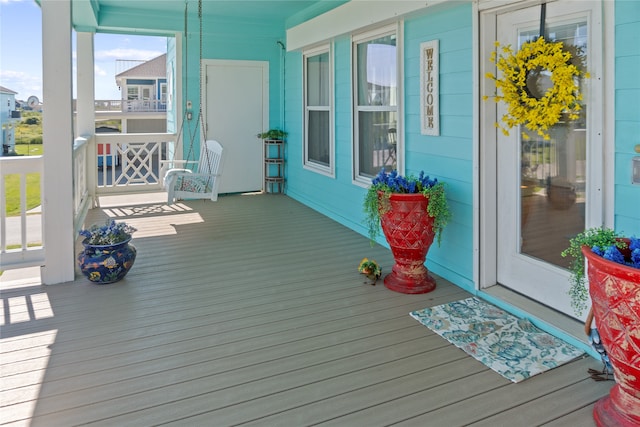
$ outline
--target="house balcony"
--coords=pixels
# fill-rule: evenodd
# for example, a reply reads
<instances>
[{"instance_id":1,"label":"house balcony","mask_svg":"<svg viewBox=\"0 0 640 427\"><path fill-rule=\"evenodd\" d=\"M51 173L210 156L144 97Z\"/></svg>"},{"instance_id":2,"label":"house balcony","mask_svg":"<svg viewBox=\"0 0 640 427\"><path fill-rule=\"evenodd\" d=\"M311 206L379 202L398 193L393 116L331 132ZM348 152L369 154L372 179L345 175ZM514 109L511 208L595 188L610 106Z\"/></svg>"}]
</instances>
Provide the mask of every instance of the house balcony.
<instances>
[{"instance_id":1,"label":"house balcony","mask_svg":"<svg viewBox=\"0 0 640 427\"><path fill-rule=\"evenodd\" d=\"M155 99L150 100L95 100L95 108L96 112L110 111L133 112L166 112L167 108L166 102Z\"/></svg>"},{"instance_id":2,"label":"house balcony","mask_svg":"<svg viewBox=\"0 0 640 427\"><path fill-rule=\"evenodd\" d=\"M152 100L95 100L94 103L96 113L105 112L107 111L112 112L167 112L167 103L160 100L154 99ZM76 109L74 101L74 111Z\"/></svg>"},{"instance_id":3,"label":"house balcony","mask_svg":"<svg viewBox=\"0 0 640 427\"><path fill-rule=\"evenodd\" d=\"M98 196L100 206L88 211L85 223L99 223L109 218L130 223L138 229L132 242L139 252L134 266L123 281L109 285L94 285L77 273L75 281L44 287L36 280L0 278L3 303L2 330L2 424L35 426L72 425L274 425L282 426L323 425L504 425L591 426L594 401L607 394L613 382L594 382L588 377L587 368L598 368L598 361L585 357L517 384L509 382L412 319L408 312L468 297L468 293L438 277L436 291L421 295L404 295L387 290L380 281L375 287L364 283L356 268L363 256L375 258L387 274L393 263L389 250L378 245L371 247L367 239L284 195L222 195L217 202L187 201L167 206L165 193L151 193ZM90 147L90 141L77 144L76 154Z\"/></svg>"},{"instance_id":4,"label":"house balcony","mask_svg":"<svg viewBox=\"0 0 640 427\"><path fill-rule=\"evenodd\" d=\"M166 119L167 103L160 100L95 100L94 103L95 116L96 120L149 119ZM76 100L73 100L73 111L77 111Z\"/></svg>"}]
</instances>

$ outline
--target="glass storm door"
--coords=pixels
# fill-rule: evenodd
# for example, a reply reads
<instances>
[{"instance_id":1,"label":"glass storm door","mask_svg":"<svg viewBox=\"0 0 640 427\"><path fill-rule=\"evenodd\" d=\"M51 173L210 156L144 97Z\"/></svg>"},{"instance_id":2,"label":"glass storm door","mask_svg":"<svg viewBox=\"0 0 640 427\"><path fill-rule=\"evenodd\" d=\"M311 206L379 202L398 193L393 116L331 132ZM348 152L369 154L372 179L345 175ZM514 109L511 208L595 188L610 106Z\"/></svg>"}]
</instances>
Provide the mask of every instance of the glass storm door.
<instances>
[{"instance_id":1,"label":"glass storm door","mask_svg":"<svg viewBox=\"0 0 640 427\"><path fill-rule=\"evenodd\" d=\"M593 167L596 148L601 146L598 135L602 113L598 104L589 101L598 97L591 65L599 58L592 58L594 36L591 26L596 12L590 2L554 2L546 5L546 39L552 41L562 41L575 58L574 63L580 67L586 67L592 78L581 81L581 89L584 95L582 111L578 120L562 120L549 131L550 139L546 140L523 127L511 129L508 137L497 131L497 174L498 282L503 285L542 303L570 315L575 315L570 306L568 272L569 260L559 255L568 245L569 239L586 228L586 224L601 224L600 168ZM540 5L504 14L498 16L498 42L518 49L524 42L537 39L540 31ZM531 93L542 93L550 83L549 72L542 70L532 78ZM497 117L502 117L506 110L503 103L496 103ZM526 132L528 139L521 133Z\"/></svg>"}]
</instances>

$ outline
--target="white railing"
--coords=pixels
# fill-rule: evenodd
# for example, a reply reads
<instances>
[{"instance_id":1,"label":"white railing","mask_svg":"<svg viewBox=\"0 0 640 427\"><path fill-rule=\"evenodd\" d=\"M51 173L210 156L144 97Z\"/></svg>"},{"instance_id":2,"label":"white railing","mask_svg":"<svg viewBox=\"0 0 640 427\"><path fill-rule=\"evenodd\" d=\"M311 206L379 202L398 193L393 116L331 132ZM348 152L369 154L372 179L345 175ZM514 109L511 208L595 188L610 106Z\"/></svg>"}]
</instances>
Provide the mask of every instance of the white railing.
<instances>
[{"instance_id":1,"label":"white railing","mask_svg":"<svg viewBox=\"0 0 640 427\"><path fill-rule=\"evenodd\" d=\"M94 195L134 192L157 191L162 189L162 167L169 163L167 155L171 158L175 151L176 135L164 133L150 134L104 134L86 138L78 138L74 141L73 154L73 174L74 224L76 233L82 227L87 211L92 205ZM38 181L41 193L41 201L45 196L42 192L44 161L43 156L18 156L14 157L0 157L0 229L0 270L44 265L43 212L27 212L27 175L32 174L39 174ZM7 217L7 177L17 182L19 198L18 215ZM98 153L97 158L93 159L94 153Z\"/></svg>"},{"instance_id":2,"label":"white railing","mask_svg":"<svg viewBox=\"0 0 640 427\"><path fill-rule=\"evenodd\" d=\"M27 176L31 174L39 174L38 180L41 191L44 166L43 156L23 156L19 157L0 157L0 269L4 270L9 269L42 265L44 261L44 246L42 236L43 223L41 212L28 213L27 208ZM18 177L19 211L17 216L7 216L6 211L7 189L8 191L7 180L11 176L12 180Z\"/></svg>"},{"instance_id":3,"label":"white railing","mask_svg":"<svg viewBox=\"0 0 640 427\"><path fill-rule=\"evenodd\" d=\"M141 133L139 134L105 134L87 138L75 138L73 150L73 185L74 225L76 233L82 227L87 211L93 203L93 196L120 194L134 192L157 191L162 189L162 167L171 161L175 151L176 135L165 133ZM45 246L43 240L43 211L27 212L27 177L31 174L39 174L37 181L41 191L44 168L44 156L19 156L15 157L0 157L0 270L44 265ZM19 206L17 216L7 216L7 183L10 179L12 188L18 186ZM97 158L93 159L94 153L98 153ZM41 202L45 195L41 193Z\"/></svg>"},{"instance_id":4,"label":"white railing","mask_svg":"<svg viewBox=\"0 0 640 427\"><path fill-rule=\"evenodd\" d=\"M149 100L95 100L94 103L95 111L99 112L104 111L139 112L166 112L166 102L155 99Z\"/></svg>"},{"instance_id":5,"label":"white railing","mask_svg":"<svg viewBox=\"0 0 640 427\"><path fill-rule=\"evenodd\" d=\"M161 102L163 101L155 99L153 100L130 100L122 101L122 112L157 112L166 111L166 102Z\"/></svg>"},{"instance_id":6,"label":"white railing","mask_svg":"<svg viewBox=\"0 0 640 427\"><path fill-rule=\"evenodd\" d=\"M166 102L156 99L152 99L148 100L94 100L94 107L96 112L107 112L105 111L116 112L166 112ZM77 102L74 98L73 106L74 111L76 111Z\"/></svg>"},{"instance_id":7,"label":"white railing","mask_svg":"<svg viewBox=\"0 0 640 427\"><path fill-rule=\"evenodd\" d=\"M74 142L73 155L73 165L74 175L73 184L74 188L73 192L74 202L74 228L75 236L82 229L84 220L87 212L91 204L91 198L88 186L88 153L89 140L85 138L77 138Z\"/></svg>"},{"instance_id":8,"label":"white railing","mask_svg":"<svg viewBox=\"0 0 640 427\"><path fill-rule=\"evenodd\" d=\"M175 149L176 135L167 133L141 133L139 134L95 134L97 158L98 162L96 170L97 195L131 192L152 191L157 191L162 189L161 167L167 162L167 153L173 153Z\"/></svg>"}]
</instances>

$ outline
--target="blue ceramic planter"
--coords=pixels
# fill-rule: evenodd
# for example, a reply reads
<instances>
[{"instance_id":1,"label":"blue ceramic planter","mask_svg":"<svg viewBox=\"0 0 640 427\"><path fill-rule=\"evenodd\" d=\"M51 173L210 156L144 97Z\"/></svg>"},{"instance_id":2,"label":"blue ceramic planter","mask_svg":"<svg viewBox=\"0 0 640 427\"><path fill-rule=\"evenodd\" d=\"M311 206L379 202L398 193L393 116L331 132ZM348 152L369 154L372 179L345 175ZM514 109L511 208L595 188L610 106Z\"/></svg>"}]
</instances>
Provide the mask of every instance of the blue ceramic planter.
<instances>
[{"instance_id":1,"label":"blue ceramic planter","mask_svg":"<svg viewBox=\"0 0 640 427\"><path fill-rule=\"evenodd\" d=\"M77 258L79 267L84 275L92 282L99 284L106 284L116 282L122 279L128 272L134 263L137 253L136 248L130 244L130 239L114 245L91 245L83 242L85 249L79 253Z\"/></svg>"}]
</instances>

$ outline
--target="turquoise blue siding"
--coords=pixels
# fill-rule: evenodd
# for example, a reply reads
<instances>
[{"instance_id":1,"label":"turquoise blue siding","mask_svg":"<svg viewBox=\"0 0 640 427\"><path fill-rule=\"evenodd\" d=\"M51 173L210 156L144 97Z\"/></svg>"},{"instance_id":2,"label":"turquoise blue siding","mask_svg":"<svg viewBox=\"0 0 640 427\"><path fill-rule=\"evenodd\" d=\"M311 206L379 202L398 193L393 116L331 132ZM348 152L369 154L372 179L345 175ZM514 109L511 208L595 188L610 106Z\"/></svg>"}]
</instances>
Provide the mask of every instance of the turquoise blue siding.
<instances>
[{"instance_id":1,"label":"turquoise blue siding","mask_svg":"<svg viewBox=\"0 0 640 427\"><path fill-rule=\"evenodd\" d=\"M433 272L467 289L473 289L472 206L473 193L472 156L473 150L472 99L472 8L469 3L406 20L404 30L404 83L405 157L406 173L417 173L422 170L448 184L448 198L454 219L445 230L441 247L433 246L428 256L427 265ZM302 168L302 117L300 113L302 90L300 82L291 81L293 73L301 74L302 62L300 54L288 54L287 59L287 94L293 97L299 105L287 109L286 119L289 132L287 175L287 193L357 232L364 234L362 204L365 189L352 183L353 153L351 66L351 44L349 36L334 40L334 62L336 175L333 179ZM420 43L434 39L440 39L440 115L441 137L421 136L419 102L420 74L419 69Z\"/></svg>"},{"instance_id":2,"label":"turquoise blue siding","mask_svg":"<svg viewBox=\"0 0 640 427\"><path fill-rule=\"evenodd\" d=\"M640 154L634 152L634 147L640 144L640 71L640 44L638 44L638 34L640 34L640 2L634 1L623 1L617 0L615 6L615 137L615 229L630 235L640 236L640 185L632 185L631 180L631 166L632 158Z\"/></svg>"},{"instance_id":3,"label":"turquoise blue siding","mask_svg":"<svg viewBox=\"0 0 640 427\"><path fill-rule=\"evenodd\" d=\"M350 38L344 37L334 42L334 92L335 148L336 176L333 178L310 171L303 168L303 124L302 101L302 57L300 53L288 54L287 59L287 127L289 132L288 145L288 158L287 193L339 222L362 233L366 231L362 226L361 221L363 217L361 203L363 192L362 188L353 185L351 177L352 146L351 101L351 57ZM291 76L300 76L293 82Z\"/></svg>"},{"instance_id":4,"label":"turquoise blue siding","mask_svg":"<svg viewBox=\"0 0 640 427\"><path fill-rule=\"evenodd\" d=\"M167 95L171 96L174 101L167 110L167 132L172 133L177 133L179 129L177 125L177 107L175 101L177 99L176 86L175 84L169 84L168 91L170 87L173 93ZM167 76L173 79L177 78L176 77L176 39L170 36L167 40Z\"/></svg>"},{"instance_id":5,"label":"turquoise blue siding","mask_svg":"<svg viewBox=\"0 0 640 427\"><path fill-rule=\"evenodd\" d=\"M277 41L285 41L285 29L283 24L279 22L272 22L268 19L259 22L253 21L231 21L219 19L203 20L202 27L203 31L202 58L207 59L269 61L269 123L265 123L265 132L268 128L283 127L282 108L283 95L282 80L283 65L282 60L284 56L283 51ZM189 14L188 25L188 33L183 42L183 50L187 55L183 69L183 87L184 91L183 102L190 99L193 103L194 120L185 124L184 138L189 140L191 135L198 135L198 130L196 118L200 107L200 50L199 23L195 10ZM197 137L194 146L194 152L199 152ZM186 154L189 144L185 144L184 150Z\"/></svg>"}]
</instances>

